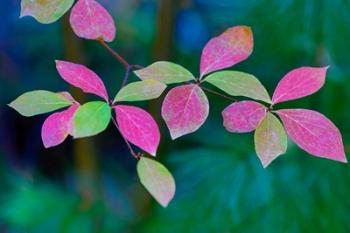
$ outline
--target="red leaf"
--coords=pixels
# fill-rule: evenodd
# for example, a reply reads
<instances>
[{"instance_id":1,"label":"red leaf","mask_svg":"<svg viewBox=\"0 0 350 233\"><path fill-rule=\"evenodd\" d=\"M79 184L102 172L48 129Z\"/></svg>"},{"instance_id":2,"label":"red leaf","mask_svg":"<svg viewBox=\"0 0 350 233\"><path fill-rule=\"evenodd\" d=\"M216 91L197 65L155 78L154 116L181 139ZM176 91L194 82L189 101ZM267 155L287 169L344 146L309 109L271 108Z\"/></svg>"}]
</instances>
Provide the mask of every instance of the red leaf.
<instances>
[{"instance_id":1,"label":"red leaf","mask_svg":"<svg viewBox=\"0 0 350 233\"><path fill-rule=\"evenodd\" d=\"M230 132L236 132L241 133L254 131L258 126L261 121L266 115L266 107L263 105L254 101L241 101L232 104L225 109L222 113L224 121L224 125L226 129Z\"/></svg>"},{"instance_id":2,"label":"red leaf","mask_svg":"<svg viewBox=\"0 0 350 233\"><path fill-rule=\"evenodd\" d=\"M160 140L160 134L159 129L157 124L153 118L149 113L142 109L137 107L124 105L119 105L114 107L116 115L116 119L120 130L123 135L127 140L154 156L155 156Z\"/></svg>"},{"instance_id":3,"label":"red leaf","mask_svg":"<svg viewBox=\"0 0 350 233\"><path fill-rule=\"evenodd\" d=\"M79 104L75 104L71 106L71 107L64 111L58 112L52 114L47 118L43 124L42 129L41 135L43 143L46 149L47 148L52 147L60 144L65 140L68 135L72 133L73 125L73 117L75 113L79 106Z\"/></svg>"},{"instance_id":4,"label":"red leaf","mask_svg":"<svg viewBox=\"0 0 350 233\"><path fill-rule=\"evenodd\" d=\"M273 104L287 101L296 99L313 94L320 89L323 85L325 81L326 74L328 67L319 68L307 67L304 67L293 70L284 76L277 86L272 99Z\"/></svg>"},{"instance_id":5,"label":"red leaf","mask_svg":"<svg viewBox=\"0 0 350 233\"><path fill-rule=\"evenodd\" d=\"M95 94L103 98L108 102L108 95L105 87L103 82L96 73L86 67L82 65L64 61L56 60L56 67L59 73L64 80L72 85L81 89L85 92Z\"/></svg>"},{"instance_id":6,"label":"red leaf","mask_svg":"<svg viewBox=\"0 0 350 233\"><path fill-rule=\"evenodd\" d=\"M252 52L253 48L253 36L252 32L250 28L246 26L237 26L231 28L227 30L222 34L212 39L208 42L203 50L201 58L200 71L201 78L208 73L230 67L248 58Z\"/></svg>"},{"instance_id":7,"label":"red leaf","mask_svg":"<svg viewBox=\"0 0 350 233\"><path fill-rule=\"evenodd\" d=\"M294 142L304 150L315 156L326 158L343 162L347 162L345 154L341 135L338 129L331 121L321 114L312 110L302 109L287 109L276 111L276 112L281 118L288 134Z\"/></svg>"},{"instance_id":8,"label":"red leaf","mask_svg":"<svg viewBox=\"0 0 350 233\"><path fill-rule=\"evenodd\" d=\"M172 139L175 139L179 137L193 132L197 130L205 121L208 116L209 112L209 105L208 100L205 94L201 88L197 85L193 84L181 86L176 87L169 91L164 100L162 107L162 116L166 123L170 131Z\"/></svg>"},{"instance_id":9,"label":"red leaf","mask_svg":"<svg viewBox=\"0 0 350 233\"><path fill-rule=\"evenodd\" d=\"M74 32L80 37L87 39L96 39L103 38L103 40L109 42L113 41L115 37L116 31L115 25L112 17L107 11L104 7L94 0L79 0L72 9L70 17L70 23Z\"/></svg>"}]
</instances>

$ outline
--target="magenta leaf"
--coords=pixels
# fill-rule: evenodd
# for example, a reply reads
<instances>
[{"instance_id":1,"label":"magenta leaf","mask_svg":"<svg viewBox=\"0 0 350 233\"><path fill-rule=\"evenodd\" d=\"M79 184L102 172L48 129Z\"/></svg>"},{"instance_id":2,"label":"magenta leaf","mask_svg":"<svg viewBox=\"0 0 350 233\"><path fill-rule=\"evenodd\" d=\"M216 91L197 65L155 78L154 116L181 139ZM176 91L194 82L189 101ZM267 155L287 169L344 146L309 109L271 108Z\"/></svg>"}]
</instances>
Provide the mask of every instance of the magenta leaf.
<instances>
[{"instance_id":1,"label":"magenta leaf","mask_svg":"<svg viewBox=\"0 0 350 233\"><path fill-rule=\"evenodd\" d=\"M95 94L103 98L108 102L108 95L105 87L103 82L96 73L86 67L82 65L64 61L56 60L56 66L57 70L61 76L64 80L72 85L81 89L85 92Z\"/></svg>"},{"instance_id":2,"label":"magenta leaf","mask_svg":"<svg viewBox=\"0 0 350 233\"><path fill-rule=\"evenodd\" d=\"M263 105L254 101L239 101L241 102L236 102L227 107L222 113L224 121L224 127L230 132L236 132L241 133L254 131L258 126L261 121L266 115L266 107Z\"/></svg>"},{"instance_id":3,"label":"magenta leaf","mask_svg":"<svg viewBox=\"0 0 350 233\"><path fill-rule=\"evenodd\" d=\"M315 111L304 109L287 109L275 111L280 117L288 134L295 143L301 148L312 155L342 162L347 162L345 154L341 135L338 129L331 121L321 114Z\"/></svg>"},{"instance_id":4,"label":"magenta leaf","mask_svg":"<svg viewBox=\"0 0 350 233\"><path fill-rule=\"evenodd\" d=\"M69 134L72 134L73 124L73 117L75 113L79 106L78 104L75 104L66 110L59 112L54 113L49 116L45 121L43 124L41 134L42 140L45 147L46 148L52 147L61 144L66 138Z\"/></svg>"},{"instance_id":5,"label":"magenta leaf","mask_svg":"<svg viewBox=\"0 0 350 233\"><path fill-rule=\"evenodd\" d=\"M231 28L227 30L222 34L212 39L208 42L203 50L201 58L200 70L200 74L201 78L208 73L230 67L248 58L252 52L253 48L253 34L250 28L246 26L237 26Z\"/></svg>"},{"instance_id":6,"label":"magenta leaf","mask_svg":"<svg viewBox=\"0 0 350 233\"><path fill-rule=\"evenodd\" d=\"M162 116L166 123L168 128L169 128L172 139L175 139L182 136L193 132L200 128L200 127L205 121L208 116L209 112L209 105L208 100L205 94L201 88L197 85L193 84L181 86L176 87L169 91L164 100L162 107Z\"/></svg>"},{"instance_id":7,"label":"magenta leaf","mask_svg":"<svg viewBox=\"0 0 350 233\"><path fill-rule=\"evenodd\" d=\"M104 41L110 42L114 40L116 32L115 24L111 15L107 11L104 7L94 0L78 0L74 6L71 11L70 18L70 23L74 32L78 36L82 38L89 39L96 39L103 38Z\"/></svg>"},{"instance_id":8,"label":"magenta leaf","mask_svg":"<svg viewBox=\"0 0 350 233\"><path fill-rule=\"evenodd\" d=\"M129 141L143 150L154 156L155 156L160 140L160 134L159 129L157 124L153 118L149 113L142 109L137 107L124 105L119 105L114 107L116 115L116 119L120 130L122 135Z\"/></svg>"},{"instance_id":9,"label":"magenta leaf","mask_svg":"<svg viewBox=\"0 0 350 233\"><path fill-rule=\"evenodd\" d=\"M310 95L318 91L323 85L325 81L326 74L328 67L317 68L311 67L300 67L302 68L295 69L285 75L282 79L278 84L274 93L272 100L273 104L287 101L296 99Z\"/></svg>"}]
</instances>

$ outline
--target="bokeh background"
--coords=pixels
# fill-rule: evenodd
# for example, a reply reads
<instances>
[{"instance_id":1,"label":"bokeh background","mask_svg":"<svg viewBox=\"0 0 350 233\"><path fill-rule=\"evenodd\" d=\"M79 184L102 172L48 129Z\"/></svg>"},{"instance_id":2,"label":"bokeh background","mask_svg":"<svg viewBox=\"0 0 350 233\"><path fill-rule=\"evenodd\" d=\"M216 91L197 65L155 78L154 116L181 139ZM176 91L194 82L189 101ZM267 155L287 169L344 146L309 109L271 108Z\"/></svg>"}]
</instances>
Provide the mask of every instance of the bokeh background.
<instances>
[{"instance_id":1,"label":"bokeh background","mask_svg":"<svg viewBox=\"0 0 350 233\"><path fill-rule=\"evenodd\" d=\"M0 233L56 233L165 232L350 232L350 169L348 165L310 156L289 142L288 152L270 165L268 169L263 169L254 151L253 134L230 134L222 127L221 110L231 102L209 94L211 109L210 117L196 133L172 141L160 116L161 99L140 104L155 116L160 125L163 135L158 157L174 175L177 185L176 199L165 210L155 202L139 183L135 169L135 161L129 154L122 140L112 125L106 131L95 137L74 141L70 139L58 147L45 150L40 139L41 126L46 116L27 118L21 116L5 105L24 92L39 89L56 91L69 90L80 100L85 101L91 98L70 87L60 78L55 69L54 59L63 59L85 64L95 70L105 81L111 96L117 91L124 73L122 66L96 42L78 39L70 29L66 16L52 25L43 25L28 17L19 20L20 0L0 0ZM341 129L347 153L350 149L350 54L349 50L350 32L350 1L344 0L98 0L112 13L117 25L117 39L110 45L125 56L129 62L145 66L157 60L169 60L183 65L197 75L201 50L208 39L235 25L250 25L254 31L255 45L254 52L250 58L231 69L249 72L257 76L271 93L282 76L292 69L302 66L315 66L330 65L326 84L318 93L304 99L283 104L279 107L311 108L325 114Z\"/></svg>"}]
</instances>

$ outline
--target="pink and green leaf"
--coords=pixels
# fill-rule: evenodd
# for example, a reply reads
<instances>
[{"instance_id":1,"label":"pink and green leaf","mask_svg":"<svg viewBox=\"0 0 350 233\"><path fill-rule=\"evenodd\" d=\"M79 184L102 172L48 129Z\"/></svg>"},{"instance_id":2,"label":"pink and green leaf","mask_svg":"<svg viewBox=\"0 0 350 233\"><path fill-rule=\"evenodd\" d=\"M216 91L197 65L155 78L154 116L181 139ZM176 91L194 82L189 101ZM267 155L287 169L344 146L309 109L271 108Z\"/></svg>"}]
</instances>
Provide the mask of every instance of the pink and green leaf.
<instances>
[{"instance_id":1,"label":"pink and green leaf","mask_svg":"<svg viewBox=\"0 0 350 233\"><path fill-rule=\"evenodd\" d=\"M313 67L301 67L290 72L286 74L278 84L274 93L272 100L273 104L279 103L304 97L312 94L316 92L323 86L325 82L326 74L328 67L317 68Z\"/></svg>"},{"instance_id":2,"label":"pink and green leaf","mask_svg":"<svg viewBox=\"0 0 350 233\"><path fill-rule=\"evenodd\" d=\"M166 96L162 105L161 113L164 120L169 128L172 140L182 136L196 131L204 123L208 116L209 112L209 105L208 100L205 94L201 88L197 85L193 84L188 84L190 85L179 86L172 89L169 92Z\"/></svg>"},{"instance_id":3,"label":"pink and green leaf","mask_svg":"<svg viewBox=\"0 0 350 233\"><path fill-rule=\"evenodd\" d=\"M108 95L105 86L103 82L97 74L88 68L86 66L69 62L56 60L56 68L60 75L64 80L72 85L81 89L85 92L94 94L99 96L103 98L108 102Z\"/></svg>"},{"instance_id":4,"label":"pink and green leaf","mask_svg":"<svg viewBox=\"0 0 350 233\"><path fill-rule=\"evenodd\" d=\"M140 157L142 158L138 161L137 168L138 175L141 183L156 200L160 204L164 207L167 207L169 203L173 198L175 194L176 187L175 186L175 182L173 177L166 167L160 163L154 160L144 157Z\"/></svg>"},{"instance_id":5,"label":"pink and green leaf","mask_svg":"<svg viewBox=\"0 0 350 233\"><path fill-rule=\"evenodd\" d=\"M45 121L43 124L41 134L42 140L45 147L46 148L56 146L62 143L66 138L69 134L72 134L73 126L73 117L75 113L79 106L78 104L75 104L66 110L59 112L51 114Z\"/></svg>"},{"instance_id":6,"label":"pink and green leaf","mask_svg":"<svg viewBox=\"0 0 350 233\"><path fill-rule=\"evenodd\" d=\"M156 62L145 68L135 71L133 72L142 80L144 80L153 79L161 82L167 84L179 83L188 81L195 80L195 78L188 70L177 64L165 61L158 61L160 62Z\"/></svg>"},{"instance_id":7,"label":"pink and green leaf","mask_svg":"<svg viewBox=\"0 0 350 233\"><path fill-rule=\"evenodd\" d=\"M254 99L263 101L267 103L271 103L271 99L268 93L265 88L255 76L246 73L235 71L219 71L221 72L216 72L206 77L204 81L208 82L213 85L222 90L228 94L234 96L242 96Z\"/></svg>"},{"instance_id":8,"label":"pink and green leaf","mask_svg":"<svg viewBox=\"0 0 350 233\"><path fill-rule=\"evenodd\" d=\"M285 109L276 111L276 112L282 120L288 134L293 141L301 148L312 155L319 157L330 159L342 162L347 162L346 158L341 134L337 127L328 119L323 115L315 111L304 109Z\"/></svg>"},{"instance_id":9,"label":"pink and green leaf","mask_svg":"<svg viewBox=\"0 0 350 233\"><path fill-rule=\"evenodd\" d=\"M167 86L165 84L155 80L151 79L146 79L148 80L139 81L131 83L121 89L116 96L113 102L130 101L138 101L155 99L157 98L163 93Z\"/></svg>"},{"instance_id":10,"label":"pink and green leaf","mask_svg":"<svg viewBox=\"0 0 350 233\"><path fill-rule=\"evenodd\" d=\"M74 2L74 0L22 0L21 3L21 10L20 17L30 16L34 17L37 21L41 23L46 24L52 23L56 21L60 18L70 9Z\"/></svg>"},{"instance_id":11,"label":"pink and green leaf","mask_svg":"<svg viewBox=\"0 0 350 233\"><path fill-rule=\"evenodd\" d=\"M212 72L230 67L248 58L253 50L253 34L250 28L246 26L237 26L231 28L227 30L222 34L212 39L208 42L203 50L201 58L200 69L200 74L201 78L205 75Z\"/></svg>"},{"instance_id":12,"label":"pink and green leaf","mask_svg":"<svg viewBox=\"0 0 350 233\"><path fill-rule=\"evenodd\" d=\"M95 40L101 38L105 41L110 42L114 40L116 33L116 29L114 21L112 17L108 12L101 4L94 0L78 0L74 7L72 8L70 16L70 23L74 32L78 36L82 38Z\"/></svg>"},{"instance_id":13,"label":"pink and green leaf","mask_svg":"<svg viewBox=\"0 0 350 233\"><path fill-rule=\"evenodd\" d=\"M241 102L236 102L227 107L222 113L223 118L224 122L224 127L230 132L235 132L240 133L251 132L255 130L266 114L266 107L263 105L254 101L239 101Z\"/></svg>"},{"instance_id":14,"label":"pink and green leaf","mask_svg":"<svg viewBox=\"0 0 350 233\"><path fill-rule=\"evenodd\" d=\"M153 118L149 113L142 109L137 107L131 106L122 105L118 105L113 109L115 110L117 123L121 134L129 141L151 155L155 156L160 140L160 134L159 129L157 124Z\"/></svg>"},{"instance_id":15,"label":"pink and green leaf","mask_svg":"<svg viewBox=\"0 0 350 233\"><path fill-rule=\"evenodd\" d=\"M264 168L265 168L274 160L279 156L285 153L287 149L287 136L283 127L280 121L272 113L268 112L265 117L259 125L255 132L254 138L255 142L255 149L258 156Z\"/></svg>"},{"instance_id":16,"label":"pink and green leaf","mask_svg":"<svg viewBox=\"0 0 350 233\"><path fill-rule=\"evenodd\" d=\"M92 101L94 102L89 102L79 107L74 116L73 123L73 138L79 138L97 135L98 134L106 129L110 121L111 117L111 110L108 104L104 102L100 101Z\"/></svg>"},{"instance_id":17,"label":"pink and green leaf","mask_svg":"<svg viewBox=\"0 0 350 233\"><path fill-rule=\"evenodd\" d=\"M66 107L72 105L73 103L60 94L48 91L40 90L36 90L38 91L33 91L25 93L20 96L9 104L10 107L14 109L22 115L28 117L40 114L46 113Z\"/></svg>"}]
</instances>

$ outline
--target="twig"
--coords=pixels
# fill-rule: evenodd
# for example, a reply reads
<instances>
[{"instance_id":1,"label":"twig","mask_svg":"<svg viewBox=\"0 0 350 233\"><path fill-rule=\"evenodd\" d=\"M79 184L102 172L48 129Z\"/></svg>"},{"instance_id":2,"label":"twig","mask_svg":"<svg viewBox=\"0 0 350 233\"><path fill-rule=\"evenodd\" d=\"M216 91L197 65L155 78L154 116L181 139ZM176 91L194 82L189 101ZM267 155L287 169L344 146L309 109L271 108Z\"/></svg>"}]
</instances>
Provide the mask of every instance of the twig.
<instances>
[{"instance_id":1,"label":"twig","mask_svg":"<svg viewBox=\"0 0 350 233\"><path fill-rule=\"evenodd\" d=\"M128 141L124 136L120 130L120 129L117 123L113 117L111 118L113 123L117 129L124 140L130 152L130 153L135 159L139 160L142 154L140 153L136 153L133 149L129 142Z\"/></svg>"},{"instance_id":2,"label":"twig","mask_svg":"<svg viewBox=\"0 0 350 233\"><path fill-rule=\"evenodd\" d=\"M97 40L107 51L121 63L122 63L126 70L129 66L130 66L128 62L118 53L114 50L101 38Z\"/></svg>"},{"instance_id":3,"label":"twig","mask_svg":"<svg viewBox=\"0 0 350 233\"><path fill-rule=\"evenodd\" d=\"M213 94L227 99L233 102L237 102L240 101L236 99L221 93L215 91L201 86L202 89L208 92Z\"/></svg>"}]
</instances>

